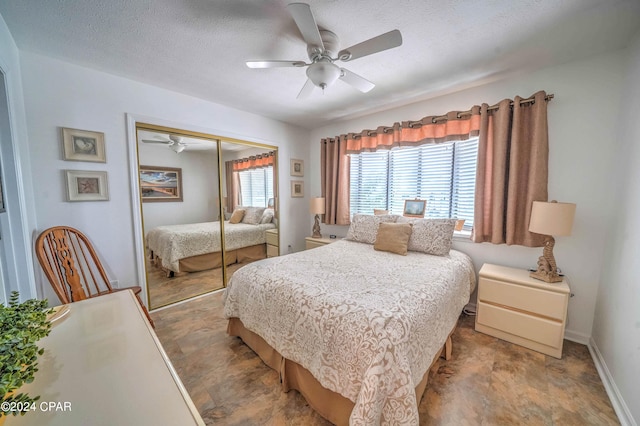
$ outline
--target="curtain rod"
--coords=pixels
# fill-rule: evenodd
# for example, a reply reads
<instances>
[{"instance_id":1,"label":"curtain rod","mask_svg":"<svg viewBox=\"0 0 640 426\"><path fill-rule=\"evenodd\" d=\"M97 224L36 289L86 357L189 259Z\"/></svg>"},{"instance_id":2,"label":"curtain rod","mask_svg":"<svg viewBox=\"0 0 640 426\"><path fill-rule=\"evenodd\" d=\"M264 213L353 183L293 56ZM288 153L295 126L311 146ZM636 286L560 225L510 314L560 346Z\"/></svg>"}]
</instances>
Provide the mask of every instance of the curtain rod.
<instances>
[{"instance_id":1,"label":"curtain rod","mask_svg":"<svg viewBox=\"0 0 640 426\"><path fill-rule=\"evenodd\" d=\"M432 119L432 123L448 120L447 114L442 116L437 116ZM520 106L521 105L535 102L535 97L530 97L519 101ZM409 121L408 125L410 128L422 126L422 121ZM457 118L461 118L463 116L472 114L472 109L467 111L461 111L456 114ZM382 132L387 133L393 131L395 127L382 127ZM487 107L487 111L491 111L499 109L499 104ZM372 136L378 133L374 130L362 131L366 132L366 136ZM554 94L549 94L545 96L545 101L548 102L554 98ZM362 137L362 134L354 134L353 137L355 139ZM514 101L510 101L510 106L514 106ZM333 139L329 138L329 142L332 143Z\"/></svg>"},{"instance_id":2,"label":"curtain rod","mask_svg":"<svg viewBox=\"0 0 640 426\"><path fill-rule=\"evenodd\" d=\"M441 121L445 121L449 119L448 115L443 115L432 118L432 123L436 123ZM524 99L520 100L519 104L522 105L535 102L535 97L531 97ZM408 124L410 128L422 126L422 121L409 121ZM472 110L458 112L456 115L457 118L461 118L463 116L472 114ZM499 109L499 104L487 107L487 111L493 111ZM554 98L554 94L549 94L545 96L545 101L549 101ZM391 131L394 129L391 127L387 127L383 129L383 132ZM514 104L514 101L510 101L511 108ZM372 136L369 133L368 136Z\"/></svg>"},{"instance_id":3,"label":"curtain rod","mask_svg":"<svg viewBox=\"0 0 640 426\"><path fill-rule=\"evenodd\" d=\"M535 98L533 97L529 98L520 100L519 104L522 105L534 102ZM499 109L499 104L488 106L487 111L491 111ZM462 115L467 115L471 114L471 110L460 112L457 115L459 119ZM554 98L554 94L549 94L545 96L545 101L549 102L550 100ZM434 118L434 121L437 121L443 118L447 118L444 116L442 117L438 117ZM514 101L510 101L510 106L514 106Z\"/></svg>"}]
</instances>

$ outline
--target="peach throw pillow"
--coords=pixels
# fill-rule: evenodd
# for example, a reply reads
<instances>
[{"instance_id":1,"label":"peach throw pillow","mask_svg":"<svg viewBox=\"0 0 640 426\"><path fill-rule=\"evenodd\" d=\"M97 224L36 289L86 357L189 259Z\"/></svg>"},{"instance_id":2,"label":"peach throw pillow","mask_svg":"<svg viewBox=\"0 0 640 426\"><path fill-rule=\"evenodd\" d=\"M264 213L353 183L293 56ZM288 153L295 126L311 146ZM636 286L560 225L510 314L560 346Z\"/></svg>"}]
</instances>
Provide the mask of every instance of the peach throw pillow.
<instances>
[{"instance_id":1,"label":"peach throw pillow","mask_svg":"<svg viewBox=\"0 0 640 426\"><path fill-rule=\"evenodd\" d=\"M240 223L242 220L245 214L245 210L243 209L236 209L229 220L229 223L234 224Z\"/></svg>"},{"instance_id":2,"label":"peach throw pillow","mask_svg":"<svg viewBox=\"0 0 640 426\"><path fill-rule=\"evenodd\" d=\"M374 250L385 251L402 255L406 255L408 250L408 244L412 229L412 224L408 223L380 223L374 245Z\"/></svg>"}]
</instances>

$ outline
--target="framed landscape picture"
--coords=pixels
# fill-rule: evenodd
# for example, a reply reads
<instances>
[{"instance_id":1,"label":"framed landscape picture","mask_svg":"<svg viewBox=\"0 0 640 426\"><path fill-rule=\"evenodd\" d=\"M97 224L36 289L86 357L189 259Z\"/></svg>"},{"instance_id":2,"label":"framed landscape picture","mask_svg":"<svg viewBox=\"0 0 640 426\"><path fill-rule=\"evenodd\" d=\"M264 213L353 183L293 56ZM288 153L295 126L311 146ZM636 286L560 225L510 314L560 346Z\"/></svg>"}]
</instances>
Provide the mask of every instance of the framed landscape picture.
<instances>
[{"instance_id":1,"label":"framed landscape picture","mask_svg":"<svg viewBox=\"0 0 640 426\"><path fill-rule=\"evenodd\" d=\"M403 212L403 216L410 217L423 218L425 214L426 202L425 200L419 200L405 200L404 208Z\"/></svg>"},{"instance_id":2,"label":"framed landscape picture","mask_svg":"<svg viewBox=\"0 0 640 426\"><path fill-rule=\"evenodd\" d=\"M142 202L183 202L182 183L182 172L181 168L175 168L155 166L140 166L140 178L141 196Z\"/></svg>"},{"instance_id":3,"label":"framed landscape picture","mask_svg":"<svg viewBox=\"0 0 640 426\"><path fill-rule=\"evenodd\" d=\"M65 170L65 174L67 191L67 201L104 201L109 200L108 184L106 171L91 171L69 170Z\"/></svg>"},{"instance_id":4,"label":"framed landscape picture","mask_svg":"<svg viewBox=\"0 0 640 426\"><path fill-rule=\"evenodd\" d=\"M106 159L104 133L67 128L62 128L63 146L63 159L70 161L100 162L105 163Z\"/></svg>"}]
</instances>

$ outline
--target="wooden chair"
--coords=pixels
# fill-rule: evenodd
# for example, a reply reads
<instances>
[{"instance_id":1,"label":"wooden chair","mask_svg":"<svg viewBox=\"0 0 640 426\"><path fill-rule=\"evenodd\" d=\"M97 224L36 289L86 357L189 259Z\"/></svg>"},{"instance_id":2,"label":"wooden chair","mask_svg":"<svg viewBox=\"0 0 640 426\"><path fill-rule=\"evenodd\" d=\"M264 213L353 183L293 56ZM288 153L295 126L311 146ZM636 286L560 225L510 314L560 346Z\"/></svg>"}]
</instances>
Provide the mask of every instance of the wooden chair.
<instances>
[{"instance_id":1,"label":"wooden chair","mask_svg":"<svg viewBox=\"0 0 640 426\"><path fill-rule=\"evenodd\" d=\"M106 273L97 255L88 238L81 232L76 229L65 226L56 226L45 230L38 237L35 244L36 256L46 275L61 302L65 304L124 290L132 289L149 322L154 326L152 319L140 298L141 286L136 286L116 289L112 288Z\"/></svg>"}]
</instances>

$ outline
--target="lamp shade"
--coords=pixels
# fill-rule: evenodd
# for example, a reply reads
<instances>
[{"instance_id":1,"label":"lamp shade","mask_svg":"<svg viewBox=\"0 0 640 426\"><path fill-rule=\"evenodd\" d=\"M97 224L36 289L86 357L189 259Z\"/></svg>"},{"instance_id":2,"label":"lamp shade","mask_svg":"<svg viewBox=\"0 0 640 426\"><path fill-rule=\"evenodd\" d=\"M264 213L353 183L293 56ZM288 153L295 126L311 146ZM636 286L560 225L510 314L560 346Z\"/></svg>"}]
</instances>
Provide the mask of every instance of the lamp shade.
<instances>
[{"instance_id":1,"label":"lamp shade","mask_svg":"<svg viewBox=\"0 0 640 426\"><path fill-rule=\"evenodd\" d=\"M316 198L311 198L310 205L310 213L315 214L324 214L325 212L325 198L321 197L314 197Z\"/></svg>"},{"instance_id":2,"label":"lamp shade","mask_svg":"<svg viewBox=\"0 0 640 426\"><path fill-rule=\"evenodd\" d=\"M546 235L557 236L567 236L571 234L574 217L575 216L576 204L570 203L533 201L529 229L530 232Z\"/></svg>"}]
</instances>

